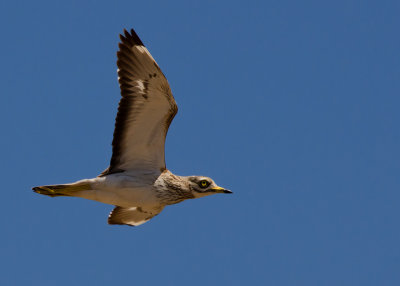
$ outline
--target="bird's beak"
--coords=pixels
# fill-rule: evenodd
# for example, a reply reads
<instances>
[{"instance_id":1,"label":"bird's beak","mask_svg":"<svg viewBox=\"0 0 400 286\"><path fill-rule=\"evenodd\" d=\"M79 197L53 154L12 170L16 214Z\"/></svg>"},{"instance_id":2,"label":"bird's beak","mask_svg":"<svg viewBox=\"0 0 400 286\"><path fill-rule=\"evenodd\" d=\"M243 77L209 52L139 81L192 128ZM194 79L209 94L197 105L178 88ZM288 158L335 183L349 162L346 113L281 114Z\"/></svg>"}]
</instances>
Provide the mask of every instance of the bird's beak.
<instances>
[{"instance_id":1,"label":"bird's beak","mask_svg":"<svg viewBox=\"0 0 400 286\"><path fill-rule=\"evenodd\" d=\"M213 190L213 191L217 193L224 193L229 194L234 193L229 190L219 187L215 187L211 189Z\"/></svg>"}]
</instances>

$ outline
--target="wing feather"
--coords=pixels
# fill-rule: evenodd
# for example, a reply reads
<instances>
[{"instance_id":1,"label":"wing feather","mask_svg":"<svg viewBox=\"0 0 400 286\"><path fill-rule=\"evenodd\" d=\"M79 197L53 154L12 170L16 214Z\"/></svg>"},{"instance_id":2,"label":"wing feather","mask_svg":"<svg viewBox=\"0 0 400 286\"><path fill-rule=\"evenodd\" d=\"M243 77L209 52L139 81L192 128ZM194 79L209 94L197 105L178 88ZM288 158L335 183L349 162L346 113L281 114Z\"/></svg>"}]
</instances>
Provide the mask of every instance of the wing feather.
<instances>
[{"instance_id":1,"label":"wing feather","mask_svg":"<svg viewBox=\"0 0 400 286\"><path fill-rule=\"evenodd\" d=\"M113 152L109 168L99 176L120 172L136 170L147 172L162 172L166 167L164 149L166 135L169 127L178 109L167 80L159 67L133 29L130 33L124 30L124 35L120 35L121 40L117 54L117 61L119 81L122 97L119 104L112 145Z\"/></svg>"},{"instance_id":2,"label":"wing feather","mask_svg":"<svg viewBox=\"0 0 400 286\"><path fill-rule=\"evenodd\" d=\"M161 212L162 208L155 210L150 211L146 211L139 207L135 207L125 208L117 206L109 213L108 222L110 224L116 224L123 225L138 226L148 221L152 218L157 215Z\"/></svg>"}]
</instances>

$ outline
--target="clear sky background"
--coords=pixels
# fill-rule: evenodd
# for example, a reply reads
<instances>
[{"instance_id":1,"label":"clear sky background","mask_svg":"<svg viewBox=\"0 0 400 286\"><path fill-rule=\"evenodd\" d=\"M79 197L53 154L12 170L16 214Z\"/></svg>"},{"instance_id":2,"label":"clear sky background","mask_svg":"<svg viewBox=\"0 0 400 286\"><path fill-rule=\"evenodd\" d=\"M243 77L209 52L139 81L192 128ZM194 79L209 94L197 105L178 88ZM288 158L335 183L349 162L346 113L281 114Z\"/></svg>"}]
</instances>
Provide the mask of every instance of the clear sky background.
<instances>
[{"instance_id":1,"label":"clear sky background","mask_svg":"<svg viewBox=\"0 0 400 286\"><path fill-rule=\"evenodd\" d=\"M2 1L0 5L1 162L0 167L1 180L0 285L275 285L400 285L400 111L400 1L287 1ZM234 195L216 195L167 207L158 217L137 228L106 225L111 206L76 198L50 198L32 193L31 186L64 183L96 176L108 166L111 153L111 142L119 95L116 70L116 50L122 28L134 28L166 74L180 109L169 131L166 146L167 167L178 175L209 175L219 184L234 191Z\"/></svg>"}]
</instances>

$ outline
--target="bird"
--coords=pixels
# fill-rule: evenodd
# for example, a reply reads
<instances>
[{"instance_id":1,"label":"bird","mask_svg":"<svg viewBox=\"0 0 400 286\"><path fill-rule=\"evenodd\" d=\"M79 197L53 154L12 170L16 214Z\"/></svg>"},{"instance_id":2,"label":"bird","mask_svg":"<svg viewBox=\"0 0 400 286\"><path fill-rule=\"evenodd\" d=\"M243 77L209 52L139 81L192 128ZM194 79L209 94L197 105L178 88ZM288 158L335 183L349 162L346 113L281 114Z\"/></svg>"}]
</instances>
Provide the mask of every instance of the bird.
<instances>
[{"instance_id":1,"label":"bird","mask_svg":"<svg viewBox=\"0 0 400 286\"><path fill-rule=\"evenodd\" d=\"M51 197L68 196L88 199L115 206L108 216L108 225L119 225L138 226L148 221L159 214L166 206L176 204L188 199L193 199L219 193L231 194L231 191L217 185L211 178L203 176L179 176L174 174L166 168L165 157L165 141L169 127L178 110L167 79L154 59L137 34L132 28L129 33L125 28L120 36L119 49L117 53L117 70L121 96L116 117L112 143L112 154L109 167L95 178L83 179L72 183L53 185L45 185L32 188L34 192Z\"/></svg>"}]
</instances>

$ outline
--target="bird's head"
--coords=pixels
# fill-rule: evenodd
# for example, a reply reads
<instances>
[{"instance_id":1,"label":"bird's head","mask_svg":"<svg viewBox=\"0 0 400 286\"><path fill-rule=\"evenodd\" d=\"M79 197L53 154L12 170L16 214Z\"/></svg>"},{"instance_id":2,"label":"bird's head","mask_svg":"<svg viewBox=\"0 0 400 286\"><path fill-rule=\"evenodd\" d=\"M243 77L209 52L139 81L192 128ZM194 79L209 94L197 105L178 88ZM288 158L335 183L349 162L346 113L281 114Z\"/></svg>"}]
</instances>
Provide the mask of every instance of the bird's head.
<instances>
[{"instance_id":1,"label":"bird's head","mask_svg":"<svg viewBox=\"0 0 400 286\"><path fill-rule=\"evenodd\" d=\"M197 198L218 193L222 193L231 194L232 192L219 186L210 178L202 176L188 176L187 179L189 184L189 188L196 199Z\"/></svg>"}]
</instances>

